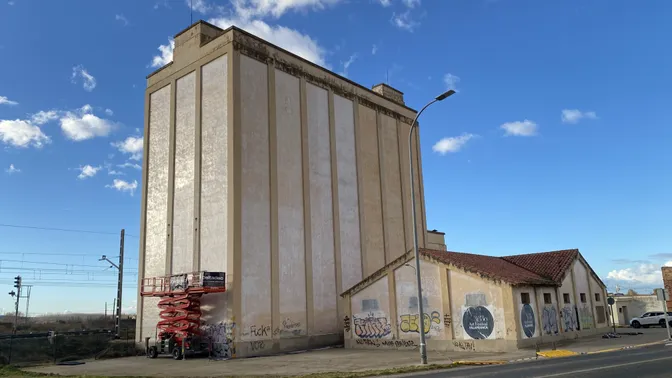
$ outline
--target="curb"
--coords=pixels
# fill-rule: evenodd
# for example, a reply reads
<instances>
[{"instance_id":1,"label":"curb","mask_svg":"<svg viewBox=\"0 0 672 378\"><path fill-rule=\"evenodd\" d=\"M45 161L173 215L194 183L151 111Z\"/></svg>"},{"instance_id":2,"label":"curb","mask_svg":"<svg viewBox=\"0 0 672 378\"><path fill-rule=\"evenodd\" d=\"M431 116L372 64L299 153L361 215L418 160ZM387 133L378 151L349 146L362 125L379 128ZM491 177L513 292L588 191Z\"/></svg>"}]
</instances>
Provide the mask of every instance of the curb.
<instances>
[{"instance_id":1,"label":"curb","mask_svg":"<svg viewBox=\"0 0 672 378\"><path fill-rule=\"evenodd\" d=\"M507 362L511 363L520 362L526 361L537 360L539 359L539 356L534 356L536 357L531 357L516 359L510 360Z\"/></svg>"},{"instance_id":2,"label":"curb","mask_svg":"<svg viewBox=\"0 0 672 378\"><path fill-rule=\"evenodd\" d=\"M510 361L502 360L488 360L480 361L461 360L453 362L456 363L454 364L467 366L470 365L501 365L506 364Z\"/></svg>"},{"instance_id":3,"label":"curb","mask_svg":"<svg viewBox=\"0 0 672 378\"><path fill-rule=\"evenodd\" d=\"M579 352L575 352L570 350L565 350L560 349L556 350L544 351L537 352L537 356L548 358L559 358L575 356L580 354Z\"/></svg>"}]
</instances>

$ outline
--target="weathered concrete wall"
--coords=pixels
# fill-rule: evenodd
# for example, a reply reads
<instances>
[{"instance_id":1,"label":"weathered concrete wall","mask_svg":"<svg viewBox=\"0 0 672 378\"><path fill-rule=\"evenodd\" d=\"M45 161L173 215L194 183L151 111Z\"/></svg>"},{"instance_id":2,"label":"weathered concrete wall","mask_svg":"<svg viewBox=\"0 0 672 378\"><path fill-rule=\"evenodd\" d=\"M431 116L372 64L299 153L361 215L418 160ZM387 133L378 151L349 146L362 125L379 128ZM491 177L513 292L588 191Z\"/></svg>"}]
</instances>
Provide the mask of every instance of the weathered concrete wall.
<instances>
[{"instance_id":1,"label":"weathered concrete wall","mask_svg":"<svg viewBox=\"0 0 672 378\"><path fill-rule=\"evenodd\" d=\"M154 277L166 274L166 266L167 236L166 231L168 208L168 180L170 141L170 120L171 86L168 85L149 95L149 123L145 138L149 138L149 146L146 156L148 170L146 188L146 224L144 254L144 268L143 277ZM145 337L154 337L157 323L159 319L158 298L141 298L140 307L144 315L141 319L141 333L138 341L144 340Z\"/></svg>"},{"instance_id":2,"label":"weathered concrete wall","mask_svg":"<svg viewBox=\"0 0 672 378\"><path fill-rule=\"evenodd\" d=\"M352 337L358 345L372 345L377 344L373 341L395 338L391 323L391 317L388 280L387 276L384 276L365 289L351 297L351 305L352 317L348 321L351 323L346 325L346 332L350 332Z\"/></svg>"},{"instance_id":3,"label":"weathered concrete wall","mask_svg":"<svg viewBox=\"0 0 672 378\"><path fill-rule=\"evenodd\" d=\"M504 303L503 290L502 286L455 270L449 270L449 276L453 317L453 330L456 340L462 340L505 339L507 335L507 328L505 318L505 306L512 307L513 303Z\"/></svg>"},{"instance_id":4,"label":"weathered concrete wall","mask_svg":"<svg viewBox=\"0 0 672 378\"><path fill-rule=\"evenodd\" d=\"M424 317L420 319L418 311L417 284L415 272L415 259L408 261L409 266L403 265L395 270L397 318L397 325L400 339L419 339L419 332L424 332L426 339L445 339L443 311L443 295L439 267L432 263L421 260L420 267L422 278Z\"/></svg>"},{"instance_id":5,"label":"weathered concrete wall","mask_svg":"<svg viewBox=\"0 0 672 378\"><path fill-rule=\"evenodd\" d=\"M589 287L588 272L585 266L577 259L573 266L574 284L576 296L576 307L578 311L578 320L581 331L595 328L594 321L593 310L591 304L592 300Z\"/></svg>"},{"instance_id":6,"label":"weathered concrete wall","mask_svg":"<svg viewBox=\"0 0 672 378\"><path fill-rule=\"evenodd\" d=\"M303 186L297 184L303 183L303 174L302 165L303 157L301 132L300 81L297 77L275 70L275 97L277 156L275 160L279 174L277 178L278 243L279 279L278 293L280 318L282 319L279 337L289 337L307 334L306 301L305 247L304 206Z\"/></svg>"},{"instance_id":7,"label":"weathered concrete wall","mask_svg":"<svg viewBox=\"0 0 672 378\"><path fill-rule=\"evenodd\" d=\"M613 306L615 313L615 320L617 324L624 325L629 325L631 318L638 317L647 312L658 311L662 311L663 305L657 298L655 295L639 295L635 296L618 296L614 297L615 303Z\"/></svg>"},{"instance_id":8,"label":"weathered concrete wall","mask_svg":"<svg viewBox=\"0 0 672 378\"><path fill-rule=\"evenodd\" d=\"M568 333L573 333L578 330L578 316L577 316L575 304L578 299L573 284L572 274L568 272L562 284L558 290L559 296L558 301L561 307L560 310L560 320L561 318L560 326L561 332Z\"/></svg>"},{"instance_id":9,"label":"weathered concrete wall","mask_svg":"<svg viewBox=\"0 0 672 378\"><path fill-rule=\"evenodd\" d=\"M599 328L608 326L610 323L607 300L606 293L604 289L598 282L592 274L588 270L589 278L589 282L591 295L591 299L593 302L596 326Z\"/></svg>"},{"instance_id":10,"label":"weathered concrete wall","mask_svg":"<svg viewBox=\"0 0 672 378\"><path fill-rule=\"evenodd\" d=\"M171 274L181 274L193 272L194 208L194 198L195 176L194 172L195 148L195 116L196 106L195 83L196 75L194 71L176 80L175 119L175 158L173 206L172 263Z\"/></svg>"},{"instance_id":11,"label":"weathered concrete wall","mask_svg":"<svg viewBox=\"0 0 672 378\"><path fill-rule=\"evenodd\" d=\"M558 297L557 299L555 287L536 287L537 303L537 307L540 314L540 335L544 338L551 338L559 336L561 331L560 315Z\"/></svg>"},{"instance_id":12,"label":"weathered concrete wall","mask_svg":"<svg viewBox=\"0 0 672 378\"><path fill-rule=\"evenodd\" d=\"M518 321L519 337L522 339L527 339L539 337L540 332L538 320L537 299L535 295L535 291L533 287L525 286L523 287L517 287L513 288L513 298L516 304L516 308L518 312L519 323Z\"/></svg>"}]
</instances>

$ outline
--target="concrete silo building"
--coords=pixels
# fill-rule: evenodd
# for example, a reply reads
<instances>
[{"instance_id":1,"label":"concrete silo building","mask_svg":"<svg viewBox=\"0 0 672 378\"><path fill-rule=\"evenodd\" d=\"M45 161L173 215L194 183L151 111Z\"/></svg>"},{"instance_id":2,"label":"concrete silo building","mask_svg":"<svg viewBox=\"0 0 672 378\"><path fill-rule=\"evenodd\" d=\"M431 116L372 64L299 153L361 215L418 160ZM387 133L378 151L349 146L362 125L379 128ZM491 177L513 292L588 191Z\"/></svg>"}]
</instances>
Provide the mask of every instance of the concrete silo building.
<instances>
[{"instance_id":1,"label":"concrete silo building","mask_svg":"<svg viewBox=\"0 0 672 378\"><path fill-rule=\"evenodd\" d=\"M204 327L215 339L223 355L248 356L333 344L343 339L345 306L340 294L413 248L412 241L408 143L408 131L416 111L405 106L402 93L382 83L371 90L305 60L237 28L223 30L201 20L175 36L174 61L148 76L145 100L145 128L139 279L203 271L226 272L227 293L205 295L202 300ZM136 339L152 338L159 318L158 299L139 296ZM419 138L414 141L415 182L420 246L424 248L427 237L421 165L418 159Z\"/></svg>"}]
</instances>

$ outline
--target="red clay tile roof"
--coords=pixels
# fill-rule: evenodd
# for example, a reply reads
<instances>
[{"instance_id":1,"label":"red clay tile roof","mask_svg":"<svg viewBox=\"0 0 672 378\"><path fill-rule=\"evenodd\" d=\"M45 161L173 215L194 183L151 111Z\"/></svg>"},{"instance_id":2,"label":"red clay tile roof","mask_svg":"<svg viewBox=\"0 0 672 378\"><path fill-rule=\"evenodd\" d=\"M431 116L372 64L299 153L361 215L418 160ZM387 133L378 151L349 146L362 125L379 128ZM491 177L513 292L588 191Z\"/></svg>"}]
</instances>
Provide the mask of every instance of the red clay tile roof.
<instances>
[{"instance_id":1,"label":"red clay tile roof","mask_svg":"<svg viewBox=\"0 0 672 378\"><path fill-rule=\"evenodd\" d=\"M579 253L578 249L571 249L548 252L508 256L501 257L505 260L522 268L549 279L560 285L567 271Z\"/></svg>"},{"instance_id":2,"label":"red clay tile roof","mask_svg":"<svg viewBox=\"0 0 672 378\"><path fill-rule=\"evenodd\" d=\"M532 271L526 269L499 257L481 255L428 249L421 249L420 252L424 256L445 264L450 264L469 272L480 274L492 279L501 280L509 283L513 285L556 285L556 281Z\"/></svg>"}]
</instances>

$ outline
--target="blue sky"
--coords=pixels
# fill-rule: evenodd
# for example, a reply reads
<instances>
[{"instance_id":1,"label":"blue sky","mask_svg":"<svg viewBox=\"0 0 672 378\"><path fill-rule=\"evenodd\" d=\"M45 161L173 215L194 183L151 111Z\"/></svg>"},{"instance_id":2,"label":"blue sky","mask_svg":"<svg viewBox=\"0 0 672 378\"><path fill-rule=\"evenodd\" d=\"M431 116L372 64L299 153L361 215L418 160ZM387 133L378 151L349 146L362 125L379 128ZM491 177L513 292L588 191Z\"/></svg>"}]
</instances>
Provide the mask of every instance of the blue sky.
<instances>
[{"instance_id":1,"label":"blue sky","mask_svg":"<svg viewBox=\"0 0 672 378\"><path fill-rule=\"evenodd\" d=\"M446 242L450 250L499 255L578 247L599 275L611 285L645 289L660 286L659 266L672 260L670 149L671 56L668 50L672 4L663 0L640 2L616 0L577 1L473 0L238 0L194 0L193 18L208 20L221 26L236 25L366 86L385 81L404 92L407 105L416 108L450 87L459 93L425 111L420 122L428 226L446 232ZM140 209L140 163L145 75L172 59L171 37L190 24L190 10L186 0L62 1L0 0L0 275L0 285L11 291L12 277L19 273L32 284L31 312L100 311L115 297L115 271L99 260L100 255L118 256L118 230L127 229L125 309L134 310ZM8 225L99 231L103 234L15 228ZM6 312L13 308L10 296L2 294L0 308Z\"/></svg>"}]
</instances>

